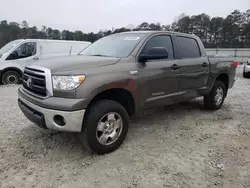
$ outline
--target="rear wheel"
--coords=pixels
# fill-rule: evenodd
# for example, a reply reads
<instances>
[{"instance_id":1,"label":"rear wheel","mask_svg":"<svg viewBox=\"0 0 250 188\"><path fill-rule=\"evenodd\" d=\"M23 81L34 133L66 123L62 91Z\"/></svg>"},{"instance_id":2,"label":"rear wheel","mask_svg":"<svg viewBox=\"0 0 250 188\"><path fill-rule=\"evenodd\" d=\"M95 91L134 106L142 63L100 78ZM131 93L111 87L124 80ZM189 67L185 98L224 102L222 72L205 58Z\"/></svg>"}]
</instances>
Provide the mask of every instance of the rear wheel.
<instances>
[{"instance_id":1,"label":"rear wheel","mask_svg":"<svg viewBox=\"0 0 250 188\"><path fill-rule=\"evenodd\" d=\"M227 91L227 89L225 85L222 81L216 81L214 84L214 85L208 96L204 96L204 102L205 108L212 110L216 110L220 109L223 104Z\"/></svg>"},{"instance_id":2,"label":"rear wheel","mask_svg":"<svg viewBox=\"0 0 250 188\"><path fill-rule=\"evenodd\" d=\"M19 72L13 71L9 71L5 72L2 76L2 84L6 85L9 84L19 84L21 79L21 76L17 73Z\"/></svg>"},{"instance_id":3,"label":"rear wheel","mask_svg":"<svg viewBox=\"0 0 250 188\"><path fill-rule=\"evenodd\" d=\"M127 112L124 107L120 104L114 101L108 100L101 100L91 106L88 110L84 121L83 128L81 135L81 139L85 149L90 149L98 154L104 154L109 153L117 149L121 145L125 138L127 134L128 130L129 117Z\"/></svg>"}]
</instances>

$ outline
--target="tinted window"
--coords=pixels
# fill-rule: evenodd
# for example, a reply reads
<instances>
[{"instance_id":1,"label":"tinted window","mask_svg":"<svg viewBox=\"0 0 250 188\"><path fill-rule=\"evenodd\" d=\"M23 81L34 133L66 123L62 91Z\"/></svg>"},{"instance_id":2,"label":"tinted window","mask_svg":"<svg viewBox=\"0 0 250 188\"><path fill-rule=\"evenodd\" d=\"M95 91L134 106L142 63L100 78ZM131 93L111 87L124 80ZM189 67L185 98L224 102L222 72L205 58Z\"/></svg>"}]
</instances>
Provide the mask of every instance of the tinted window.
<instances>
[{"instance_id":1,"label":"tinted window","mask_svg":"<svg viewBox=\"0 0 250 188\"><path fill-rule=\"evenodd\" d=\"M7 59L8 60L12 60L26 58L32 56L36 54L36 43L34 42L27 42L29 43L25 43L20 46L14 51L11 53Z\"/></svg>"},{"instance_id":2,"label":"tinted window","mask_svg":"<svg viewBox=\"0 0 250 188\"><path fill-rule=\"evenodd\" d=\"M170 36L165 36L161 35L163 36L157 36L153 37L150 39L149 40L144 47L141 53L143 54L147 54L149 49L150 50L153 47L165 47L168 51L168 59L173 59L174 57L172 41Z\"/></svg>"},{"instance_id":3,"label":"tinted window","mask_svg":"<svg viewBox=\"0 0 250 188\"><path fill-rule=\"evenodd\" d=\"M183 37L177 37L177 42L179 47L180 53L181 58L194 58L202 56L200 54L200 52L199 47L195 39Z\"/></svg>"}]
</instances>

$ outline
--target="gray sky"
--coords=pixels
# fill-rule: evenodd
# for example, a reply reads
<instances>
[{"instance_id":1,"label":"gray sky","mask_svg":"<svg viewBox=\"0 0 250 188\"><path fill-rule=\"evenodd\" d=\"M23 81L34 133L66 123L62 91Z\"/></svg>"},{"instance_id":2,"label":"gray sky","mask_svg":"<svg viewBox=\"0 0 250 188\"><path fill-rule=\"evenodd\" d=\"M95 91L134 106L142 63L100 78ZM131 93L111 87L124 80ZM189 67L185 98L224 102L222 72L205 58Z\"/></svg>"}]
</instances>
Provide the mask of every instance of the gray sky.
<instances>
[{"instance_id":1,"label":"gray sky","mask_svg":"<svg viewBox=\"0 0 250 188\"><path fill-rule=\"evenodd\" d=\"M171 24L176 16L180 15L182 13L189 15L203 13L203 12L211 16L220 16L224 17L235 9L239 9L241 11L246 11L246 9L250 8L250 0L170 0L91 0L0 0L1 4L0 19L1 20L15 21L20 23L22 20L26 20L30 25L35 25L40 28L42 24L55 29L81 30L84 32L88 32L92 31L96 32L102 29L108 29L126 26L129 24L137 25L145 21L148 22L159 22L162 24Z\"/></svg>"}]
</instances>

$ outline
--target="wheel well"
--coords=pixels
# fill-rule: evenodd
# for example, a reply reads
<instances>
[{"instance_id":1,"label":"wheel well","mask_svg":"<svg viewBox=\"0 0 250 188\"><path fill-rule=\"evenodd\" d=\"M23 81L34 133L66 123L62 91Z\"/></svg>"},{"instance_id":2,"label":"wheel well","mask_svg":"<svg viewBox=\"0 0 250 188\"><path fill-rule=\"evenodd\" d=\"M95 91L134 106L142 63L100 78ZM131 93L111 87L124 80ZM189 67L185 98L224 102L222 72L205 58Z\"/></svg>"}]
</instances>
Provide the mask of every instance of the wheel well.
<instances>
[{"instance_id":1,"label":"wheel well","mask_svg":"<svg viewBox=\"0 0 250 188\"><path fill-rule=\"evenodd\" d=\"M21 78L22 76L22 71L20 69L16 68L6 68L8 69L4 69L0 78L0 83L2 81L2 77L4 74L5 73L8 71L14 71L18 73Z\"/></svg>"},{"instance_id":2,"label":"wheel well","mask_svg":"<svg viewBox=\"0 0 250 188\"><path fill-rule=\"evenodd\" d=\"M229 78L227 74L223 73L219 75L216 80L218 81L222 81L225 85L228 90L229 80Z\"/></svg>"},{"instance_id":3,"label":"wheel well","mask_svg":"<svg viewBox=\"0 0 250 188\"><path fill-rule=\"evenodd\" d=\"M117 102L121 104L126 110L131 117L135 112L135 103L134 99L132 95L129 91L125 89L121 89L117 88L118 89L110 89L102 92L92 99L92 100L89 104L87 108L93 104L94 103L98 101L103 99L112 100Z\"/></svg>"},{"instance_id":4,"label":"wheel well","mask_svg":"<svg viewBox=\"0 0 250 188\"><path fill-rule=\"evenodd\" d=\"M229 78L227 74L223 73L219 75L216 80L218 81L222 81L225 85L226 87L226 91L225 96L226 98L228 90L229 84Z\"/></svg>"}]
</instances>

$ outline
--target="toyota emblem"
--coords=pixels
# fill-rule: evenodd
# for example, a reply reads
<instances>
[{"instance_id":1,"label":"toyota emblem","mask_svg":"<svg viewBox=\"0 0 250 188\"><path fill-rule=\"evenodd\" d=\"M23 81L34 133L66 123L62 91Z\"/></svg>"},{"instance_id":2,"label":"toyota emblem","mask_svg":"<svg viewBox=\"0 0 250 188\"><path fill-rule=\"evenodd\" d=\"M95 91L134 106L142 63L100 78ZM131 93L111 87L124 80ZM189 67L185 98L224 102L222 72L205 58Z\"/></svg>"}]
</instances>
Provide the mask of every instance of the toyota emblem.
<instances>
[{"instance_id":1,"label":"toyota emblem","mask_svg":"<svg viewBox=\"0 0 250 188\"><path fill-rule=\"evenodd\" d=\"M31 78L28 78L27 81L27 86L30 87L31 87L32 83L32 82Z\"/></svg>"}]
</instances>

